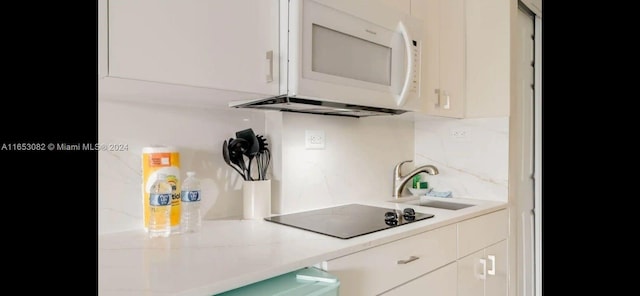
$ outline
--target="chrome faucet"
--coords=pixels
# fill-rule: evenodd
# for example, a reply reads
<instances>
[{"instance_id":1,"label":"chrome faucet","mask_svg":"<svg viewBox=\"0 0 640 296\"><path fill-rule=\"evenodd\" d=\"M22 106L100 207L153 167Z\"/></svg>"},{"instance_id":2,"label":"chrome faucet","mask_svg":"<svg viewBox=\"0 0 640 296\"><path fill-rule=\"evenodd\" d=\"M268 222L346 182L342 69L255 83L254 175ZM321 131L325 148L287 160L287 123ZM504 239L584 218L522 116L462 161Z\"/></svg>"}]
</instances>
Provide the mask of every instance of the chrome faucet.
<instances>
[{"instance_id":1,"label":"chrome faucet","mask_svg":"<svg viewBox=\"0 0 640 296\"><path fill-rule=\"evenodd\" d=\"M435 166L431 165L426 165L416 168L405 176L402 176L400 171L403 164L408 162L412 162L412 160L407 160L401 162L395 166L393 174L394 174L393 187L393 198L395 199L399 198L407 182L411 179L416 175L423 172L431 175L435 175L440 174L438 170Z\"/></svg>"}]
</instances>

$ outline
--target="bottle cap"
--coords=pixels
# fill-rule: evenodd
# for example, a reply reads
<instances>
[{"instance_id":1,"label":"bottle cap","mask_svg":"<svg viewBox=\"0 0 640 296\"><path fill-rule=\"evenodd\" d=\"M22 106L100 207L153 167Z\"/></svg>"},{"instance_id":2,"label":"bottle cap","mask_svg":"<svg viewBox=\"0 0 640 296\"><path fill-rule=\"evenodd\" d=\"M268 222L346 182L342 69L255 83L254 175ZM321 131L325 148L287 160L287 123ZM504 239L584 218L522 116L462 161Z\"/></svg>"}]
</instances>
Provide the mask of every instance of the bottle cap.
<instances>
[{"instance_id":1,"label":"bottle cap","mask_svg":"<svg viewBox=\"0 0 640 296\"><path fill-rule=\"evenodd\" d=\"M188 177L192 177L196 175L196 173L192 171L189 171L186 173Z\"/></svg>"}]
</instances>

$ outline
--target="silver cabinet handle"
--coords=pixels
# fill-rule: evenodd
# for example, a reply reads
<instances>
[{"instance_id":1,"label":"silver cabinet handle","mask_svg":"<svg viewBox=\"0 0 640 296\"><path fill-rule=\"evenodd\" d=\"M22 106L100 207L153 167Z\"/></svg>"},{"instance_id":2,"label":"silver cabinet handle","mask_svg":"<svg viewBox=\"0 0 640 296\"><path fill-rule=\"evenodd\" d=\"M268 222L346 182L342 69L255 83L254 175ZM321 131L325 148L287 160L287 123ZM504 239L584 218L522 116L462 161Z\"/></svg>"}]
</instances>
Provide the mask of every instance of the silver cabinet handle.
<instances>
[{"instance_id":1,"label":"silver cabinet handle","mask_svg":"<svg viewBox=\"0 0 640 296\"><path fill-rule=\"evenodd\" d=\"M266 56L268 71L266 77L266 82L268 83L273 81L273 50L271 50L266 52Z\"/></svg>"},{"instance_id":2,"label":"silver cabinet handle","mask_svg":"<svg viewBox=\"0 0 640 296\"><path fill-rule=\"evenodd\" d=\"M416 260L420 259L419 257L415 256L410 256L410 258L406 260L397 260L397 264L406 264Z\"/></svg>"}]
</instances>

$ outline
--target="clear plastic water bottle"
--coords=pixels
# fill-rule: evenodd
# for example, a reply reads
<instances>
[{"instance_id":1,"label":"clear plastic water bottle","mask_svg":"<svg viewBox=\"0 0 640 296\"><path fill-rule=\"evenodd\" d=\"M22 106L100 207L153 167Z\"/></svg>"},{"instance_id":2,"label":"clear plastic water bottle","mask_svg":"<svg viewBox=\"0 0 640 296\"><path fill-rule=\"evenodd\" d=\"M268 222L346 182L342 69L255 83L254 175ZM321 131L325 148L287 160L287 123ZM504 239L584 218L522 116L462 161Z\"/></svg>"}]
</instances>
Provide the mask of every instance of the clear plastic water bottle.
<instances>
[{"instance_id":1,"label":"clear plastic water bottle","mask_svg":"<svg viewBox=\"0 0 640 296\"><path fill-rule=\"evenodd\" d=\"M167 181L167 174L158 174L156 179L150 189L149 199L150 211L149 224L148 229L149 237L168 237L171 232L171 223L170 219L171 207L172 185Z\"/></svg>"},{"instance_id":2,"label":"clear plastic water bottle","mask_svg":"<svg viewBox=\"0 0 640 296\"><path fill-rule=\"evenodd\" d=\"M187 173L187 177L183 182L181 188L181 218L180 222L181 232L185 233L190 232L198 232L201 227L201 212L200 208L201 200L201 187L200 180L195 176L196 172L189 171Z\"/></svg>"}]
</instances>

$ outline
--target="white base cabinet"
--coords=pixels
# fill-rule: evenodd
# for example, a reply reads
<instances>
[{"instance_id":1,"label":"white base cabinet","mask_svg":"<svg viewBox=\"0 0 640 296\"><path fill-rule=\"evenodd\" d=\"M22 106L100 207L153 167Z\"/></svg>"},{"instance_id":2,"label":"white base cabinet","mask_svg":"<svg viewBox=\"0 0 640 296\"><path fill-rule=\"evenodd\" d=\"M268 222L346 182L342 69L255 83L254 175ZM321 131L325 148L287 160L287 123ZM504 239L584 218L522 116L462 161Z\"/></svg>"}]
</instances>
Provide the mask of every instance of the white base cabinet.
<instances>
[{"instance_id":1,"label":"white base cabinet","mask_svg":"<svg viewBox=\"0 0 640 296\"><path fill-rule=\"evenodd\" d=\"M506 296L508 287L507 281L508 265L508 213L506 209L466 220L458 223L458 296Z\"/></svg>"},{"instance_id":2,"label":"white base cabinet","mask_svg":"<svg viewBox=\"0 0 640 296\"><path fill-rule=\"evenodd\" d=\"M507 210L501 210L499 211L458 222L458 259L489 246L507 238L508 234L508 214Z\"/></svg>"},{"instance_id":3,"label":"white base cabinet","mask_svg":"<svg viewBox=\"0 0 640 296\"><path fill-rule=\"evenodd\" d=\"M353 296L366 295L378 295L393 288L420 277L442 266L456 261L456 225L454 224L372 248L325 262L323 269L339 278L341 283L340 294ZM455 281L455 273L450 280ZM406 288L404 289L412 289L413 285ZM423 282L420 286L426 285ZM427 280L427 284L432 282Z\"/></svg>"},{"instance_id":4,"label":"white base cabinet","mask_svg":"<svg viewBox=\"0 0 640 296\"><path fill-rule=\"evenodd\" d=\"M457 273L458 283L458 296L507 296L507 241L504 240L500 242L458 260L458 269Z\"/></svg>"},{"instance_id":5,"label":"white base cabinet","mask_svg":"<svg viewBox=\"0 0 640 296\"><path fill-rule=\"evenodd\" d=\"M420 295L457 296L457 287L457 265L455 262L418 278L380 295L389 296L399 296Z\"/></svg>"},{"instance_id":6,"label":"white base cabinet","mask_svg":"<svg viewBox=\"0 0 640 296\"><path fill-rule=\"evenodd\" d=\"M341 283L339 295L359 296L382 295L429 295L452 296L484 295L491 296L506 296L508 265L507 256L508 210L503 209L402 239L324 262L321 268L338 277Z\"/></svg>"}]
</instances>

